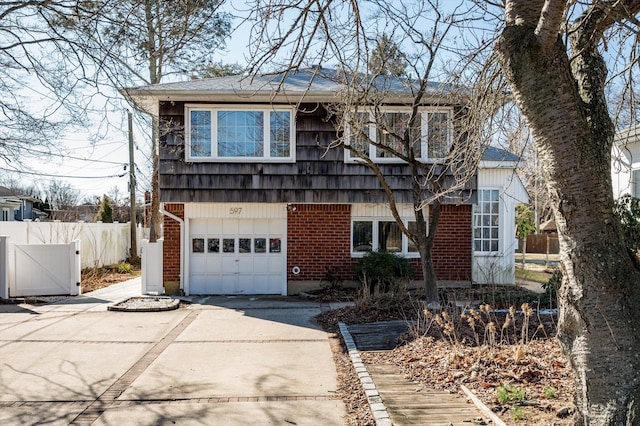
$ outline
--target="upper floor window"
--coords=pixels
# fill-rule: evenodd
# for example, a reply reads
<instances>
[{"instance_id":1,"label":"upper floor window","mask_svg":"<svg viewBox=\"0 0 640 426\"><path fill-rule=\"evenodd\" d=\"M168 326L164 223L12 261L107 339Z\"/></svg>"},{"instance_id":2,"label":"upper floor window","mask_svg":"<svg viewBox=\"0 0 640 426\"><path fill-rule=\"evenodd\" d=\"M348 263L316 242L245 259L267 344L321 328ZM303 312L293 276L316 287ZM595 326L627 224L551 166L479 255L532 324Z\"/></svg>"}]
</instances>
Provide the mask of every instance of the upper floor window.
<instances>
[{"instance_id":1,"label":"upper floor window","mask_svg":"<svg viewBox=\"0 0 640 426\"><path fill-rule=\"evenodd\" d=\"M294 114L293 109L277 108L270 108L258 109L251 107L236 107L192 105L187 107L186 113L187 123L187 146L186 159L192 161L266 161L293 161L295 149L293 120Z\"/></svg>"},{"instance_id":2,"label":"upper floor window","mask_svg":"<svg viewBox=\"0 0 640 426\"><path fill-rule=\"evenodd\" d=\"M499 246L500 223L499 212L499 191L496 189L482 189L477 192L478 202L474 209L473 217L474 235L473 242L475 252L499 252Z\"/></svg>"},{"instance_id":3,"label":"upper floor window","mask_svg":"<svg viewBox=\"0 0 640 426\"><path fill-rule=\"evenodd\" d=\"M413 149L415 157L422 161L437 160L446 157L450 148L452 140L451 110L420 110L413 123L410 123L411 113L407 110L385 110L377 114L365 112L355 114L353 121L346 129L346 144L350 145L366 156L377 162L396 162L400 160L390 152L377 145L381 145L408 156L407 145L404 138L405 132L408 128L408 146ZM354 161L359 157L346 149L346 161Z\"/></svg>"}]
</instances>

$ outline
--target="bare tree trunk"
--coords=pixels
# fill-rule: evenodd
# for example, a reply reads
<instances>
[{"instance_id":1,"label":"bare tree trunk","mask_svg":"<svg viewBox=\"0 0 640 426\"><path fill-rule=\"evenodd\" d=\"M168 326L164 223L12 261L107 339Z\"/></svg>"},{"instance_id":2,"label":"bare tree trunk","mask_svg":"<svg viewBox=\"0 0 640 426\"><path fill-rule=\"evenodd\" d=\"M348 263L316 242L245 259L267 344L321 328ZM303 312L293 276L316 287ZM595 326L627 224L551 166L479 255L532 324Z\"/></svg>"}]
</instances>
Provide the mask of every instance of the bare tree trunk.
<instances>
[{"instance_id":1,"label":"bare tree trunk","mask_svg":"<svg viewBox=\"0 0 640 426\"><path fill-rule=\"evenodd\" d=\"M151 157L152 165L152 176L151 213L150 233L149 242L156 242L161 236L160 208L159 193L159 172L158 168L159 158L159 121L157 117L152 117L152 153Z\"/></svg>"},{"instance_id":2,"label":"bare tree trunk","mask_svg":"<svg viewBox=\"0 0 640 426\"><path fill-rule=\"evenodd\" d=\"M560 259L563 276L560 298L558 336L576 375L576 424L615 425L640 424L640 320L637 310L640 305L640 274L637 263L626 248L614 210L610 170L610 159L613 137L613 128L604 98L605 65L597 51L580 51L581 58L574 58L572 65L567 55L567 48L555 34L552 43L545 45L541 35L534 32L535 26L514 24L517 20L509 21L509 11L521 12L518 19L527 18L526 11L518 10L521 2L511 1L507 10L507 24L498 44L498 53L511 88L532 132L543 166L547 190L552 201L561 246Z\"/></svg>"},{"instance_id":3,"label":"bare tree trunk","mask_svg":"<svg viewBox=\"0 0 640 426\"><path fill-rule=\"evenodd\" d=\"M425 219L422 210L417 208L415 212L417 226L416 233L418 250L420 254L421 266L423 277L423 282L426 304L434 307L438 306L439 301L437 285L437 280L433 258L433 249L436 230L440 219L441 205L437 199L431 206L430 219L428 234Z\"/></svg>"}]
</instances>

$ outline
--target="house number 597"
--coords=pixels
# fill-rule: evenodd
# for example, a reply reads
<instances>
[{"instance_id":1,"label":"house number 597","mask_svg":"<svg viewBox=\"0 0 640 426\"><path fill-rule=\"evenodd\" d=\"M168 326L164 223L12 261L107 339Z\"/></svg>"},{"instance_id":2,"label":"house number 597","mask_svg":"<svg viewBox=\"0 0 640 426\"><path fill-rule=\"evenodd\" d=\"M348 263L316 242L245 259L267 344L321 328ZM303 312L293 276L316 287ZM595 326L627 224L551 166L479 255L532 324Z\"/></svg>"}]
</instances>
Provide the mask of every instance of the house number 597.
<instances>
[{"instance_id":1,"label":"house number 597","mask_svg":"<svg viewBox=\"0 0 640 426\"><path fill-rule=\"evenodd\" d=\"M229 209L229 214L232 215L240 215L242 208L240 207L233 207Z\"/></svg>"}]
</instances>

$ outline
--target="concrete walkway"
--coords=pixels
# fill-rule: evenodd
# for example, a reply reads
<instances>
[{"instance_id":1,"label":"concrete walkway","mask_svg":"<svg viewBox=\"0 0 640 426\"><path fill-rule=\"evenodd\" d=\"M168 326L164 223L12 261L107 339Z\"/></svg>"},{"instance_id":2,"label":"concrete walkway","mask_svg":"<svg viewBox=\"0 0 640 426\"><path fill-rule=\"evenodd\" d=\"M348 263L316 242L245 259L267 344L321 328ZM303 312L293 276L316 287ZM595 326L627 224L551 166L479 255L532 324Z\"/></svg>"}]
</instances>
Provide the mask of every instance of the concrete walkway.
<instances>
[{"instance_id":1,"label":"concrete walkway","mask_svg":"<svg viewBox=\"0 0 640 426\"><path fill-rule=\"evenodd\" d=\"M138 279L77 297L46 305L0 305L0 425L44 424L149 425L165 424L276 425L344 425L345 407L336 394L337 377L327 334L311 322L311 318L322 311L319 303L276 297L209 297L175 311L136 313L106 311L108 304L140 293L140 284Z\"/></svg>"}]
</instances>

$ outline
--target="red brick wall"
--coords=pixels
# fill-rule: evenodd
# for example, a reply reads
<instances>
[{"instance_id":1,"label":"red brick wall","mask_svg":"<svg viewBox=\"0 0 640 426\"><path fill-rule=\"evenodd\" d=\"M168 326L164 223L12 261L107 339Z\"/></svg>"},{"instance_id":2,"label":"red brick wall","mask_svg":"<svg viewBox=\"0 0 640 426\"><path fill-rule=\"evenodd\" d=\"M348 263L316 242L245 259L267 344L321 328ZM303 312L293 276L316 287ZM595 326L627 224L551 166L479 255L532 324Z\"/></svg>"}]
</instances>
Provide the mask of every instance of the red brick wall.
<instances>
[{"instance_id":1,"label":"red brick wall","mask_svg":"<svg viewBox=\"0 0 640 426\"><path fill-rule=\"evenodd\" d=\"M340 280L353 280L353 267L355 260L350 258L351 206L344 204L296 204L288 211L287 224L287 279L296 281L319 280L325 278L328 269L333 269ZM293 274L292 269L295 265L301 269L298 275Z\"/></svg>"},{"instance_id":2,"label":"red brick wall","mask_svg":"<svg viewBox=\"0 0 640 426\"><path fill-rule=\"evenodd\" d=\"M442 205L441 214L434 244L433 255L436 272L437 280L450 280L471 281L472 277L472 205Z\"/></svg>"},{"instance_id":3,"label":"red brick wall","mask_svg":"<svg viewBox=\"0 0 640 426\"><path fill-rule=\"evenodd\" d=\"M341 280L354 280L353 267L358 260L350 257L351 219L351 205L319 205L297 204L294 211L288 211L287 239L288 260L287 258L288 280L304 281L309 280L319 280L324 279L328 269L333 269ZM470 281L472 276L472 209L470 205L443 205L441 212L441 216L434 245L434 262L438 280ZM421 267L418 259L411 260L416 272L416 279L422 279ZM295 276L291 271L294 266L300 266L301 273Z\"/></svg>"},{"instance_id":4,"label":"red brick wall","mask_svg":"<svg viewBox=\"0 0 640 426\"><path fill-rule=\"evenodd\" d=\"M163 230L164 239L163 246L163 282L176 282L180 280L180 223L164 215ZM184 220L184 204L165 204L165 210Z\"/></svg>"},{"instance_id":5,"label":"red brick wall","mask_svg":"<svg viewBox=\"0 0 640 426\"><path fill-rule=\"evenodd\" d=\"M344 204L331 205L317 204L294 204L295 210L289 209L287 224L287 279L296 281L321 280L325 278L328 270L333 270L341 280L354 280L353 267L357 260L350 257L351 221L351 206ZM438 280L456 280L471 281L472 245L472 208L468 205L443 205L434 248L434 261ZM164 220L163 269L164 281L180 281L180 224L165 215ZM184 219L184 204L166 204L164 209ZM419 260L415 258L412 262L416 271L416 279L421 279L421 270ZM295 276L291 270L295 266L300 267L301 273Z\"/></svg>"}]
</instances>

